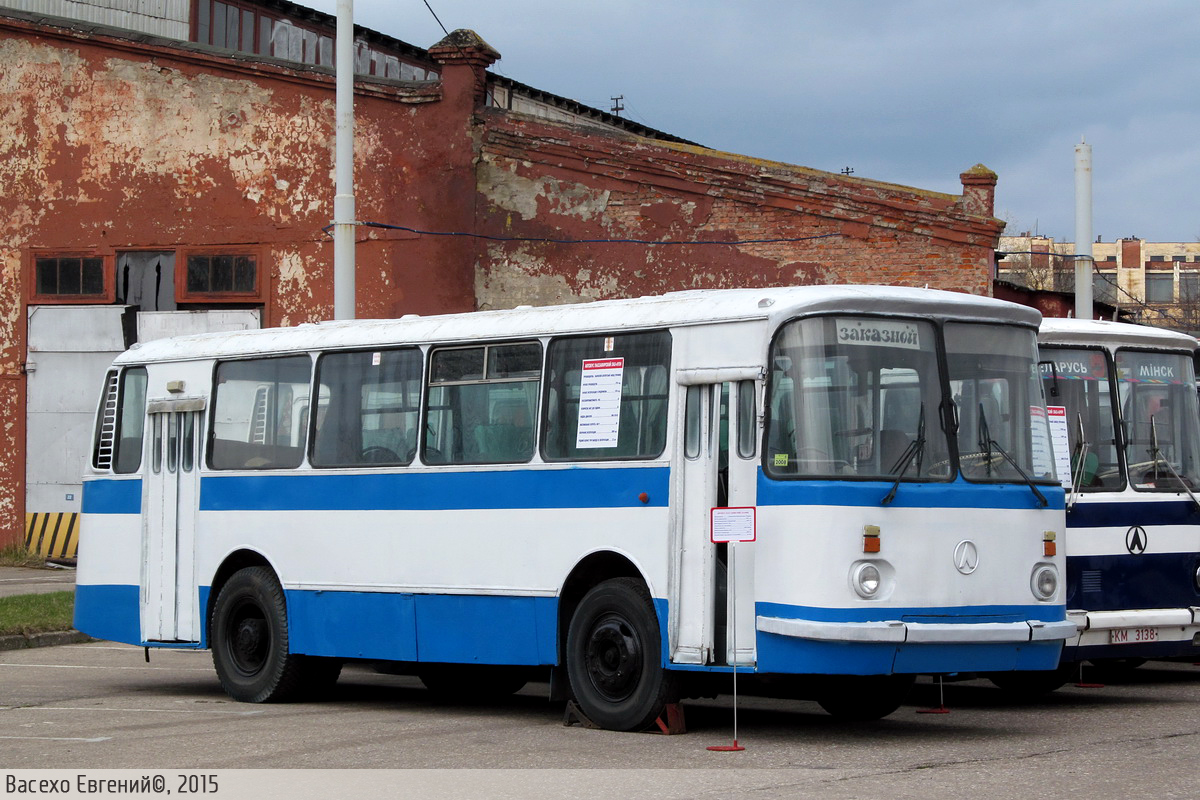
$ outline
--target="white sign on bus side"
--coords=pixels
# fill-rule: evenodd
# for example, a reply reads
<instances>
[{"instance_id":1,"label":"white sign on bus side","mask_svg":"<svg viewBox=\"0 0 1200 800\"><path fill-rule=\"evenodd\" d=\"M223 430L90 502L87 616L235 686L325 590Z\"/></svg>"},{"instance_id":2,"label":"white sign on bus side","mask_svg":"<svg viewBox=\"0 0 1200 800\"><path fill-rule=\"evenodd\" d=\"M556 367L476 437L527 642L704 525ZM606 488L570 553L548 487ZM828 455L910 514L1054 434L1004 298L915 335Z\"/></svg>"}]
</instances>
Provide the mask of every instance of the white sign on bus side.
<instances>
[{"instance_id":1,"label":"white sign on bus side","mask_svg":"<svg viewBox=\"0 0 1200 800\"><path fill-rule=\"evenodd\" d=\"M582 364L579 407L579 417L575 448L580 449L616 447L618 443L621 391L622 387L624 358L585 359Z\"/></svg>"}]
</instances>

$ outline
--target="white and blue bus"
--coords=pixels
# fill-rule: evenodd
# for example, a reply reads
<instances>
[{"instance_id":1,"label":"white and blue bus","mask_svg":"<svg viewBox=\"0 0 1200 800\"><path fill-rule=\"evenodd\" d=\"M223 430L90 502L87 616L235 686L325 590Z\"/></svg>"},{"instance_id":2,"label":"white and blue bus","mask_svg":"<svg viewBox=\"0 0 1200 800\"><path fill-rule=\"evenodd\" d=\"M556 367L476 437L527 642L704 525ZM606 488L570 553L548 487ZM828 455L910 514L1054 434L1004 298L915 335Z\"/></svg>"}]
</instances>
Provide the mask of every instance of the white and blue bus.
<instances>
[{"instance_id":1,"label":"white and blue bus","mask_svg":"<svg viewBox=\"0 0 1200 800\"><path fill-rule=\"evenodd\" d=\"M1135 666L1146 659L1200 655L1200 505L1194 492L1200 489L1200 425L1193 362L1197 340L1180 333L1124 323L1068 319L1044 319L1039 337L1042 376L1051 417L1059 421L1064 452L1060 475L1067 488L1066 583L1068 614L1080 631L1064 646L1062 671L1041 677L1042 688L1054 688L1067 680L1085 660L1104 667ZM1040 681L1036 675L1000 677L1002 682Z\"/></svg>"},{"instance_id":2,"label":"white and blue bus","mask_svg":"<svg viewBox=\"0 0 1200 800\"><path fill-rule=\"evenodd\" d=\"M1067 621L1055 537L1062 532L1065 494L1055 474L1035 346L1039 313L1017 305L955 293L886 287L841 286L687 292L639 299L390 320L348 321L148 342L120 355L107 376L85 488L75 624L95 637L151 647L210 648L221 685L234 699L253 702L281 700L333 683L346 660L374 661L417 673L432 689L515 691L535 669L550 673L552 695L574 698L581 712L606 729L644 729L677 699L707 691L735 667L745 682L792 695L803 688L833 714L868 718L892 712L917 674L1052 669L1075 626ZM713 512L733 508L739 547L713 540Z\"/></svg>"}]
</instances>

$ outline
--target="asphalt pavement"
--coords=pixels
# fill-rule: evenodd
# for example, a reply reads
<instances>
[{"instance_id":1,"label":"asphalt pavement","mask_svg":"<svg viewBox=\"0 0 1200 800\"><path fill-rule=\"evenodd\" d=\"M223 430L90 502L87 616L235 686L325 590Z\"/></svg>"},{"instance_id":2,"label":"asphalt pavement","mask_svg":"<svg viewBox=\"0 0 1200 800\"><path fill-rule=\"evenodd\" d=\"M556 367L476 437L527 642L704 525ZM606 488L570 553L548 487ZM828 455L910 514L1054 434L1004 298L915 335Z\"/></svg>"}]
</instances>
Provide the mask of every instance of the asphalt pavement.
<instances>
[{"instance_id":1,"label":"asphalt pavement","mask_svg":"<svg viewBox=\"0 0 1200 800\"><path fill-rule=\"evenodd\" d=\"M65 591L74 591L75 581L75 570L68 568L48 568L0 567L0 597L28 594L35 594Z\"/></svg>"}]
</instances>

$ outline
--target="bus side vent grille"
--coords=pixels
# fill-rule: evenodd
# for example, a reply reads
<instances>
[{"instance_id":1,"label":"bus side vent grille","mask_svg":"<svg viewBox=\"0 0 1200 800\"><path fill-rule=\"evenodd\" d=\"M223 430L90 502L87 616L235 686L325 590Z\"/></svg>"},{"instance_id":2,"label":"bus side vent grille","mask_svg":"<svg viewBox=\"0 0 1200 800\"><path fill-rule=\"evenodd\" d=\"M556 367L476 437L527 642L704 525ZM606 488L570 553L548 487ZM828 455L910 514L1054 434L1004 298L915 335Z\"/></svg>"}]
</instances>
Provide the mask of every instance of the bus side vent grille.
<instances>
[{"instance_id":1,"label":"bus side vent grille","mask_svg":"<svg viewBox=\"0 0 1200 800\"><path fill-rule=\"evenodd\" d=\"M1085 592L1101 592L1101 571L1097 570L1083 570L1081 577L1081 589Z\"/></svg>"},{"instance_id":2,"label":"bus side vent grille","mask_svg":"<svg viewBox=\"0 0 1200 800\"><path fill-rule=\"evenodd\" d=\"M111 469L113 460L117 411L117 400L118 380L116 371L112 371L107 374L104 391L104 395L93 466L98 469L105 470Z\"/></svg>"}]
</instances>

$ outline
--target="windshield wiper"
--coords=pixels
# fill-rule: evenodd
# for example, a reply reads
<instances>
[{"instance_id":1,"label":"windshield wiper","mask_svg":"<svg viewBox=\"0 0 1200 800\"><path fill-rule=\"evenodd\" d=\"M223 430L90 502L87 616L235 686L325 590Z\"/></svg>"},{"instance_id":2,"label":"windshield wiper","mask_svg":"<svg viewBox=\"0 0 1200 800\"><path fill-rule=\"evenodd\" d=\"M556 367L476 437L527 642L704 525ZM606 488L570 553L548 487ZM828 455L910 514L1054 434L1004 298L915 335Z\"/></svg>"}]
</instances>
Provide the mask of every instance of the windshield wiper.
<instances>
[{"instance_id":1,"label":"windshield wiper","mask_svg":"<svg viewBox=\"0 0 1200 800\"><path fill-rule=\"evenodd\" d=\"M1150 421L1151 429L1151 457L1154 463L1156 486L1158 482L1157 473L1158 463L1163 463L1178 483L1188 495L1197 509L1200 509L1200 503L1192 492L1188 484L1179 474L1169 460L1164 457L1160 449L1158 441L1155 415L1151 415Z\"/></svg>"},{"instance_id":2,"label":"windshield wiper","mask_svg":"<svg viewBox=\"0 0 1200 800\"><path fill-rule=\"evenodd\" d=\"M901 481L911 464L916 460L918 475L920 471L926 442L925 433L925 407L923 402L921 405L916 438L911 442L889 471L894 472L899 468L899 472L890 490L882 500L881 505L888 505L893 501Z\"/></svg>"},{"instance_id":3,"label":"windshield wiper","mask_svg":"<svg viewBox=\"0 0 1200 800\"><path fill-rule=\"evenodd\" d=\"M1068 511L1072 510L1074 505L1077 500L1086 468L1086 461L1090 445L1086 438L1084 426L1081 413L1077 413L1077 422L1079 430L1075 453L1072 455L1077 465L1071 477L1071 495L1067 507Z\"/></svg>"},{"instance_id":4,"label":"windshield wiper","mask_svg":"<svg viewBox=\"0 0 1200 800\"><path fill-rule=\"evenodd\" d=\"M983 407L982 402L979 407L979 441L981 448L985 448L986 452L989 477L991 472L990 465L992 448L999 452L1020 476L1031 490L1043 508L1049 506L1048 499L1041 493L1032 480L1017 463L1013 457L996 441L991 437Z\"/></svg>"}]
</instances>

